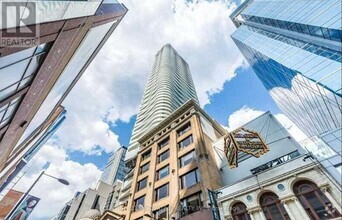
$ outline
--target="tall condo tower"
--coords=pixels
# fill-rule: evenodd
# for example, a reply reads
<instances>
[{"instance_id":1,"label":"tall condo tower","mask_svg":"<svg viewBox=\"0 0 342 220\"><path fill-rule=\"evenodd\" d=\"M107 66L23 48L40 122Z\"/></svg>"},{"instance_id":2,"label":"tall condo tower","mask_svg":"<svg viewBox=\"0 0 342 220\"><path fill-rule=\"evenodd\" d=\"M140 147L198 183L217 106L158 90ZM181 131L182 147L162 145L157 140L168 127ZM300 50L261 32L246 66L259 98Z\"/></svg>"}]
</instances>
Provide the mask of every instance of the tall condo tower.
<instances>
[{"instance_id":1,"label":"tall condo tower","mask_svg":"<svg viewBox=\"0 0 342 220\"><path fill-rule=\"evenodd\" d=\"M144 93L142 101L130 141L125 161L132 158L136 155L139 148L138 140L145 134L187 101L193 98L198 104L198 100L191 74L189 66L187 63L170 44L166 44L157 52L153 66Z\"/></svg>"},{"instance_id":2,"label":"tall condo tower","mask_svg":"<svg viewBox=\"0 0 342 220\"><path fill-rule=\"evenodd\" d=\"M285 0L247 0L236 9L230 17L238 29L231 35L232 38L274 100L280 108L311 139L306 141L322 149L328 145L335 151L335 155L341 154L341 91L341 63L342 59L341 48L342 33L341 26L341 0L326 1L314 0L309 1ZM331 163L335 165L326 168L341 176L334 168L341 169L341 163ZM336 161L342 161L339 157Z\"/></svg>"}]
</instances>

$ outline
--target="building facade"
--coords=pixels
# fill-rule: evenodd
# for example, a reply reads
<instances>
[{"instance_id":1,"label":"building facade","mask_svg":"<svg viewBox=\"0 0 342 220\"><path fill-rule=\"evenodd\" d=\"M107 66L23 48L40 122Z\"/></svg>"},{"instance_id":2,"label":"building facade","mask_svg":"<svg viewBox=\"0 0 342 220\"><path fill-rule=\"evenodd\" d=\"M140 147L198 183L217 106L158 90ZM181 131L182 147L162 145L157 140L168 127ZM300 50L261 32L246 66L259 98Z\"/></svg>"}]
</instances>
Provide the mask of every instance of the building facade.
<instances>
[{"instance_id":1,"label":"building facade","mask_svg":"<svg viewBox=\"0 0 342 220\"><path fill-rule=\"evenodd\" d=\"M73 199L70 200L61 210L56 218L59 220L67 220L82 219L91 212L103 213L106 209L107 205L107 200L110 194L113 192L114 186L101 181L100 180L95 188L89 188L85 191L76 193Z\"/></svg>"},{"instance_id":2,"label":"building facade","mask_svg":"<svg viewBox=\"0 0 342 220\"><path fill-rule=\"evenodd\" d=\"M128 160L134 157L139 150L139 145L138 140L146 133L158 124L169 115L183 104L190 99L193 99L198 102L196 91L193 82L189 66L186 62L169 43L167 44L159 50L155 56L155 60L146 86L141 104L133 130L126 158Z\"/></svg>"},{"instance_id":3,"label":"building facade","mask_svg":"<svg viewBox=\"0 0 342 220\"><path fill-rule=\"evenodd\" d=\"M109 158L105 168L101 176L100 180L107 183L113 185L117 179L123 181L125 176L125 164L124 160L127 149L124 145L123 147L119 148L117 151L112 153Z\"/></svg>"},{"instance_id":4,"label":"building facade","mask_svg":"<svg viewBox=\"0 0 342 220\"><path fill-rule=\"evenodd\" d=\"M217 140L213 145L216 154L215 156L221 175L224 186L216 191L218 196L217 201L221 215L221 219L230 220L275 220L302 219L309 220L332 219L341 217L341 209L342 201L340 196L341 186L338 182L334 180L324 167L314 158L303 149L291 136L288 132L276 119L271 113L267 112L242 126L242 128L257 132L268 147L268 151L263 155L256 157L239 151L237 160L238 164L236 168L229 168L227 158L224 152L224 137Z\"/></svg>"},{"instance_id":5,"label":"building facade","mask_svg":"<svg viewBox=\"0 0 342 220\"><path fill-rule=\"evenodd\" d=\"M192 219L207 220L212 219L212 215L211 211L208 207L209 200L208 189L214 190L222 186L220 172L216 165L212 143L226 134L226 130L214 121L198 106L194 100L189 100L141 138L139 139L140 147L137 157L136 167L134 169L128 202L126 210L126 220L141 219L180 219L185 220Z\"/></svg>"},{"instance_id":6,"label":"building facade","mask_svg":"<svg viewBox=\"0 0 342 220\"><path fill-rule=\"evenodd\" d=\"M342 34L341 27L341 0L331 1L322 1L318 0L308 1L299 1L291 0L287 1L269 0L247 0L236 9L230 17L237 28L231 37L251 66L256 74L279 107L309 138L302 145L313 150L313 154L323 151L332 151L327 156L317 155L318 158L335 178L342 184L340 177L342 161L341 160L341 126L342 122L341 115L341 64L342 60L341 47ZM330 150L321 150L328 147Z\"/></svg>"},{"instance_id":7,"label":"building facade","mask_svg":"<svg viewBox=\"0 0 342 220\"><path fill-rule=\"evenodd\" d=\"M246 178L242 179L237 183L228 185L218 190L220 192L218 200L222 219L231 220L249 219L250 220L296 219L311 220L334 219L340 219L342 211L340 194L341 190L340 185L336 184L328 177L329 175L321 165L316 162L309 159L305 160L308 155L304 154L290 159L285 162Z\"/></svg>"},{"instance_id":8,"label":"building facade","mask_svg":"<svg viewBox=\"0 0 342 220\"><path fill-rule=\"evenodd\" d=\"M11 163L17 163L22 157L13 157L15 152L26 152L30 150L26 145L44 130L48 122L66 96L70 91L111 34L120 22L127 10L123 5L114 0L96 1L28 1L21 5L15 5L31 12L36 15L34 19L16 23L14 18L7 22L1 22L0 31L1 44L0 49L0 179L6 179L4 169ZM26 39L24 35L20 33L23 24L35 30L35 34L29 38L34 43L27 45L16 45L16 40ZM5 3L1 2L3 9L9 9L14 7L6 7ZM8 37L8 33L17 33L13 37ZM9 41L5 40L6 36Z\"/></svg>"}]
</instances>

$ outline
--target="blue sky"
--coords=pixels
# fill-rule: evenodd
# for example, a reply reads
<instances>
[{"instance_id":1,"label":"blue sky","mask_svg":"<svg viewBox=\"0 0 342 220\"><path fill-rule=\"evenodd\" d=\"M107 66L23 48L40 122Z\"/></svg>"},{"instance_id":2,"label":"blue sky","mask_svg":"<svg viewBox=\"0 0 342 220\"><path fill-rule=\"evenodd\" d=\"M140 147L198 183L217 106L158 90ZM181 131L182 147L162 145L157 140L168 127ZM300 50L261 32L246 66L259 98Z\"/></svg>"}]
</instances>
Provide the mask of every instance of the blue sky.
<instances>
[{"instance_id":1,"label":"blue sky","mask_svg":"<svg viewBox=\"0 0 342 220\"><path fill-rule=\"evenodd\" d=\"M256 75L250 67L238 68L234 78L224 84L223 88L220 92L210 96L210 103L204 106L204 110L212 117L221 124L228 127L228 117L234 112L246 106L252 109L255 109L263 111L270 111L274 114L280 113L280 111ZM88 155L79 151L69 152L69 159L76 161L82 164L89 163L94 163L99 169L103 169L110 154L102 151L101 155ZM111 125L111 130L118 135L119 141L123 145L128 146L132 130L136 119L136 114L130 118L129 122L125 122L118 120L115 124Z\"/></svg>"}]
</instances>

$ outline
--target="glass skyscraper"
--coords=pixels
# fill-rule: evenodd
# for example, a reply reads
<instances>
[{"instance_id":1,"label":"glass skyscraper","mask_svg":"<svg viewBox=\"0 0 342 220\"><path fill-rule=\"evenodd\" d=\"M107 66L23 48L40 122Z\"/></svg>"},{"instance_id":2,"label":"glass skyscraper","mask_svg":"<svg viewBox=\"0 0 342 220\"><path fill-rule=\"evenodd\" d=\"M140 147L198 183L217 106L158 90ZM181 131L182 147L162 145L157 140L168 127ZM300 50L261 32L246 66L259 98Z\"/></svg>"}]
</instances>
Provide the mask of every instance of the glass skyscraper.
<instances>
[{"instance_id":1,"label":"glass skyscraper","mask_svg":"<svg viewBox=\"0 0 342 220\"><path fill-rule=\"evenodd\" d=\"M338 155L337 162L326 165L341 170L341 60L341 34L341 0L246 0L230 16L237 29L231 36L234 41L261 81L282 111L317 145L330 146L334 151L333 155ZM319 155L323 157L329 155Z\"/></svg>"},{"instance_id":2,"label":"glass skyscraper","mask_svg":"<svg viewBox=\"0 0 342 220\"><path fill-rule=\"evenodd\" d=\"M134 157L138 151L139 147L139 143L137 141L145 134L187 101L193 98L198 104L198 99L191 75L190 69L187 63L170 44L166 44L157 52L153 66L144 93L140 108L133 131L125 160L128 160Z\"/></svg>"},{"instance_id":3,"label":"glass skyscraper","mask_svg":"<svg viewBox=\"0 0 342 220\"><path fill-rule=\"evenodd\" d=\"M101 176L100 180L108 184L112 185L116 182L114 181L119 180L123 181L125 176L125 166L124 159L126 154L127 148L124 146L120 148L117 151L112 153L109 158L105 168Z\"/></svg>"}]
</instances>

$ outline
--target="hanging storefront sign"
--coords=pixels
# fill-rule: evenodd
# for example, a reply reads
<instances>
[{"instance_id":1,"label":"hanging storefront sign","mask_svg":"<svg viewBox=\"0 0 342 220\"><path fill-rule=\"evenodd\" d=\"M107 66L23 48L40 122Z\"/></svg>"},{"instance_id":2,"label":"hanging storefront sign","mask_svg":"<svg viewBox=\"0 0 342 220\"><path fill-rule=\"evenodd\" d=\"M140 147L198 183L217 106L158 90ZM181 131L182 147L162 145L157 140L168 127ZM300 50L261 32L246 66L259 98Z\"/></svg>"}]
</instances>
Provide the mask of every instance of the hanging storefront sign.
<instances>
[{"instance_id":1,"label":"hanging storefront sign","mask_svg":"<svg viewBox=\"0 0 342 220\"><path fill-rule=\"evenodd\" d=\"M234 168L238 166L238 152L241 152L252 155L255 157L259 157L269 151L269 148L258 133L244 128L240 128L228 134L224 138L224 151L227 157L229 167Z\"/></svg>"}]
</instances>

